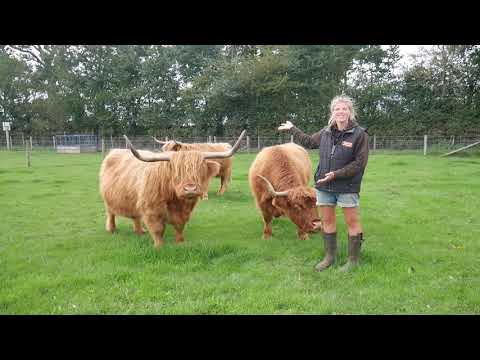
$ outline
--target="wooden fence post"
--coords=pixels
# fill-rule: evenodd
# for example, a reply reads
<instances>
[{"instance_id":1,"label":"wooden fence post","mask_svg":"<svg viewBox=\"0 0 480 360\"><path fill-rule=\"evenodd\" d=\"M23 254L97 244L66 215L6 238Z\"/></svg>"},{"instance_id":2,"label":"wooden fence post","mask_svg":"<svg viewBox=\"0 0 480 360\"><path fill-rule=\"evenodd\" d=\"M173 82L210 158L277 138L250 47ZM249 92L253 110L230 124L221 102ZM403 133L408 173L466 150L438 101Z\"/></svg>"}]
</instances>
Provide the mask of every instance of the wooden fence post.
<instances>
[{"instance_id":1,"label":"wooden fence post","mask_svg":"<svg viewBox=\"0 0 480 360\"><path fill-rule=\"evenodd\" d=\"M246 140L247 144L247 152L250 153L250 136L247 136Z\"/></svg>"},{"instance_id":2,"label":"wooden fence post","mask_svg":"<svg viewBox=\"0 0 480 360\"><path fill-rule=\"evenodd\" d=\"M375 153L376 149L376 134L374 134L373 139L373 150Z\"/></svg>"},{"instance_id":3,"label":"wooden fence post","mask_svg":"<svg viewBox=\"0 0 480 360\"><path fill-rule=\"evenodd\" d=\"M258 150L260 150L260 137L258 134L257 145Z\"/></svg>"},{"instance_id":4,"label":"wooden fence post","mask_svg":"<svg viewBox=\"0 0 480 360\"><path fill-rule=\"evenodd\" d=\"M424 135L424 157L427 153L427 146L428 136L426 135Z\"/></svg>"},{"instance_id":5,"label":"wooden fence post","mask_svg":"<svg viewBox=\"0 0 480 360\"><path fill-rule=\"evenodd\" d=\"M216 136L213 136L213 142L216 143Z\"/></svg>"},{"instance_id":6,"label":"wooden fence post","mask_svg":"<svg viewBox=\"0 0 480 360\"><path fill-rule=\"evenodd\" d=\"M105 156L105 142L103 136L101 141L102 151L102 158L106 157Z\"/></svg>"},{"instance_id":7,"label":"wooden fence post","mask_svg":"<svg viewBox=\"0 0 480 360\"><path fill-rule=\"evenodd\" d=\"M6 130L6 140L7 150L10 150L10 139L9 132L10 131Z\"/></svg>"},{"instance_id":8,"label":"wooden fence post","mask_svg":"<svg viewBox=\"0 0 480 360\"><path fill-rule=\"evenodd\" d=\"M293 143L294 142L293 138L293 135L291 135L290 138L290 142Z\"/></svg>"},{"instance_id":9,"label":"wooden fence post","mask_svg":"<svg viewBox=\"0 0 480 360\"><path fill-rule=\"evenodd\" d=\"M27 167L30 167L31 165L30 153L28 143L25 143L26 159L26 163Z\"/></svg>"},{"instance_id":10,"label":"wooden fence post","mask_svg":"<svg viewBox=\"0 0 480 360\"><path fill-rule=\"evenodd\" d=\"M33 151L33 147L32 136L30 136L30 151Z\"/></svg>"},{"instance_id":11,"label":"wooden fence post","mask_svg":"<svg viewBox=\"0 0 480 360\"><path fill-rule=\"evenodd\" d=\"M53 138L53 148L55 151L56 147L56 141L55 136L51 137Z\"/></svg>"}]
</instances>

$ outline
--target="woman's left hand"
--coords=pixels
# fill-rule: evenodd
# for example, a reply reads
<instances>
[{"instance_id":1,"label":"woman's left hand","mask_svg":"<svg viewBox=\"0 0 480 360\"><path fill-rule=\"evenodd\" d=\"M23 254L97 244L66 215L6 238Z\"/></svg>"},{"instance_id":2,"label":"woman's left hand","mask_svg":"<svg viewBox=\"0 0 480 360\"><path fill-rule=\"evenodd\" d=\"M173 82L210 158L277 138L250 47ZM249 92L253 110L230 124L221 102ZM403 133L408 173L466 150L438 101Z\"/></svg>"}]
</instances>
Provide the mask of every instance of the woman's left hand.
<instances>
[{"instance_id":1,"label":"woman's left hand","mask_svg":"<svg viewBox=\"0 0 480 360\"><path fill-rule=\"evenodd\" d=\"M333 171L328 173L326 173L324 178L317 181L318 184L321 184L329 182L333 180L335 176Z\"/></svg>"}]
</instances>

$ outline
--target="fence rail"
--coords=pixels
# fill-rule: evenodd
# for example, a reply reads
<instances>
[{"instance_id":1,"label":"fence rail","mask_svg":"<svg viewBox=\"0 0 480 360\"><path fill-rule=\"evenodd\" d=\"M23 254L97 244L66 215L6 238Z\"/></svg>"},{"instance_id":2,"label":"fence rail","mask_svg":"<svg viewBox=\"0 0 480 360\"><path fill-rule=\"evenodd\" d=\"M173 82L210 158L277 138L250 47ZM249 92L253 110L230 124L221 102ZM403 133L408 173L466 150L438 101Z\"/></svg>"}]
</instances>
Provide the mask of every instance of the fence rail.
<instances>
[{"instance_id":1,"label":"fence rail","mask_svg":"<svg viewBox=\"0 0 480 360\"><path fill-rule=\"evenodd\" d=\"M480 136L383 136L374 135L370 136L369 145L371 151L406 150L417 151L426 153L456 150L480 140ZM126 143L124 137L113 137L109 136L101 138L93 135L83 136L80 140L63 136L27 137L19 135L10 136L10 143L0 137L0 150L25 151L26 145L31 145L32 151L42 150L47 151L56 151L62 146L91 145L99 152L104 151L106 152L113 148L126 148ZM256 152L265 147L294 141L290 134L285 134L276 137L246 136L240 144L239 152ZM179 137L174 139L186 143L196 143L205 142L218 143L225 142L233 145L237 138L231 137L204 136L202 137ZM151 136L128 136L135 148L158 151L161 145L156 142ZM165 137L158 140L166 141L171 139Z\"/></svg>"}]
</instances>

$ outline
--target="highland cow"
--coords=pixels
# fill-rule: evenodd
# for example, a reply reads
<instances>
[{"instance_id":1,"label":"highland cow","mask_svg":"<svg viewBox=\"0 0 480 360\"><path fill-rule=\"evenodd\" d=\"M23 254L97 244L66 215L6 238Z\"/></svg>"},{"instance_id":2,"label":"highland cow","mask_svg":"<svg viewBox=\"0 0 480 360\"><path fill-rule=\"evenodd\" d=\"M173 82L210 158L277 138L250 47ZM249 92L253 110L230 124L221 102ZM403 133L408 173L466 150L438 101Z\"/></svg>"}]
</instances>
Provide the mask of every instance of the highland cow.
<instances>
[{"instance_id":1,"label":"highland cow","mask_svg":"<svg viewBox=\"0 0 480 360\"><path fill-rule=\"evenodd\" d=\"M155 141L162 145L161 150L164 151L192 151L192 150L213 152L220 151L229 151L233 147L228 143L185 143L173 140L164 142L154 138ZM220 178L221 185L217 193L219 195L223 195L231 179L233 158L226 158L224 159L220 159L214 160L220 164L220 168L219 173L215 176ZM204 198L208 198L208 193L206 193Z\"/></svg>"},{"instance_id":2,"label":"highland cow","mask_svg":"<svg viewBox=\"0 0 480 360\"><path fill-rule=\"evenodd\" d=\"M175 227L177 244L184 241L183 229L200 197L205 191L211 178L219 173L219 164L209 159L222 159L231 157L237 150L246 131L243 131L236 143L230 150L221 152L209 152L191 151L154 153L147 151L137 151L125 135L129 149L114 149L104 158L100 172L100 192L105 204L106 212L106 230L113 233L116 229L115 216L122 216L133 219L134 231L139 234L144 234L141 222L145 223L154 241L154 246L158 248L164 244L163 234L167 223Z\"/></svg>"},{"instance_id":3,"label":"highland cow","mask_svg":"<svg viewBox=\"0 0 480 360\"><path fill-rule=\"evenodd\" d=\"M308 186L311 176L311 162L306 150L300 146L293 143L289 143L264 148L256 157L249 170L249 181L251 190L257 205L262 214L264 222L263 238L268 240L272 235L272 221L273 217L287 216L296 224L298 237L303 240L308 238L308 233L317 232L323 227L316 208L316 194L314 188Z\"/></svg>"}]
</instances>

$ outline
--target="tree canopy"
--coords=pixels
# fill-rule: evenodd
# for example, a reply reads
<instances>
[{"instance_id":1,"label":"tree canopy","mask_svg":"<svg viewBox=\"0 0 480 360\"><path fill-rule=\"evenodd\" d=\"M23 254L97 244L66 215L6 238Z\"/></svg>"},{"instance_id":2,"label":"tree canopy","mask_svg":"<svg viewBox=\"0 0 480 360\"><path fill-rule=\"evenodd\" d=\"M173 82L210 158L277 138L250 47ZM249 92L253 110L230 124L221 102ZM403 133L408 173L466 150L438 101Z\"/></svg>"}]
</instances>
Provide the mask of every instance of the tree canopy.
<instances>
[{"instance_id":1,"label":"tree canopy","mask_svg":"<svg viewBox=\"0 0 480 360\"><path fill-rule=\"evenodd\" d=\"M50 135L58 133L131 134L166 135L205 135L228 136L246 127L250 134L274 134L280 122L290 120L307 132L317 131L328 122L330 101L336 94L350 95L356 102L359 123L372 133L391 134L466 134L480 130L480 47L475 45L439 45L419 55L410 67L398 68L401 58L398 46L360 45L119 45L106 46L68 45L2 45L0 49L0 119L12 122L13 131L34 135Z\"/></svg>"}]
</instances>

